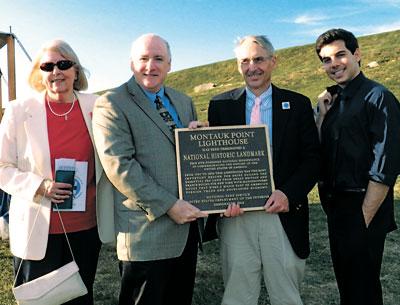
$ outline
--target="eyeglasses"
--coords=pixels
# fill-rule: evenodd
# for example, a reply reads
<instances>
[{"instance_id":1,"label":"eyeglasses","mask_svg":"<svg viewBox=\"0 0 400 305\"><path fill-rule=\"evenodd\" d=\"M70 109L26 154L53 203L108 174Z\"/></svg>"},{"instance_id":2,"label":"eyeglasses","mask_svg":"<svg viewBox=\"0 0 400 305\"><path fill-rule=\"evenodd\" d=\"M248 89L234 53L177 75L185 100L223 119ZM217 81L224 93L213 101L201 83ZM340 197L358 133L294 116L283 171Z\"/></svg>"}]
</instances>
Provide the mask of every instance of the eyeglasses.
<instances>
[{"instance_id":1,"label":"eyeglasses","mask_svg":"<svg viewBox=\"0 0 400 305\"><path fill-rule=\"evenodd\" d=\"M48 72L52 72L55 66L60 70L67 70L71 68L71 67L75 65L75 63L69 60L61 60L57 62L56 63L48 62L40 64L40 69L43 71Z\"/></svg>"},{"instance_id":2,"label":"eyeglasses","mask_svg":"<svg viewBox=\"0 0 400 305\"><path fill-rule=\"evenodd\" d=\"M246 66L250 65L251 61L254 65L258 65L263 63L269 59L270 59L274 56L265 56L267 57L261 56L257 56L259 57L249 58L245 58L240 60L241 67L242 66Z\"/></svg>"}]
</instances>

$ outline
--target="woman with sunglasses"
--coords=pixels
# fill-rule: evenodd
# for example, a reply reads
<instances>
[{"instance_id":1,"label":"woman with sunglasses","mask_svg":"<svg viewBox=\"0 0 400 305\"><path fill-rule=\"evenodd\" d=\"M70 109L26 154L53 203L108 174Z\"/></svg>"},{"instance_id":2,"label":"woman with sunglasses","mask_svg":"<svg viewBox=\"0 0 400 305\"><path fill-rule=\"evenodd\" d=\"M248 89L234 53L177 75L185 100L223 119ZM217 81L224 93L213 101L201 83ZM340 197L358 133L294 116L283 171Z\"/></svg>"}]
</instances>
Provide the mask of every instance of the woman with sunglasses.
<instances>
[{"instance_id":1,"label":"woman with sunglasses","mask_svg":"<svg viewBox=\"0 0 400 305\"><path fill-rule=\"evenodd\" d=\"M12 195L10 206L10 246L14 259L14 270L17 275L15 287L42 276L66 264L71 261L71 255L63 230L64 225L82 279L89 293L65 304L93 304L93 286L101 242L112 242L114 238L113 217L113 202L111 185L104 174L93 147L91 125L92 109L97 96L78 92L87 88L87 81L84 71L76 54L65 41L55 40L44 44L35 59L29 77L29 84L38 93L27 99L10 101L0 126L0 188ZM56 182L55 161L64 158L78 161L87 166L87 181L78 181L75 173L75 183ZM63 210L63 202L75 194L72 183L76 189L86 185L86 194L83 206L79 211ZM61 220L55 209L57 205L61 210Z\"/></svg>"}]
</instances>

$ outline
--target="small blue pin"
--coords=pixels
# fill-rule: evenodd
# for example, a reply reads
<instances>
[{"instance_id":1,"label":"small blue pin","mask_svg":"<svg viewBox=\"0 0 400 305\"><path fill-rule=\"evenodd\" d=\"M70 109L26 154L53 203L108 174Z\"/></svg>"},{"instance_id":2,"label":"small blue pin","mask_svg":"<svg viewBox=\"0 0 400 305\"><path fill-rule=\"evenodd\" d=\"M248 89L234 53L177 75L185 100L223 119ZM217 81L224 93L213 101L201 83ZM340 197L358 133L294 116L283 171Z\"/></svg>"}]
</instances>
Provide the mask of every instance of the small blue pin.
<instances>
[{"instance_id":1,"label":"small blue pin","mask_svg":"<svg viewBox=\"0 0 400 305\"><path fill-rule=\"evenodd\" d=\"M286 102L282 102L282 109L285 110L289 110L290 108L290 102L288 101L284 101Z\"/></svg>"}]
</instances>

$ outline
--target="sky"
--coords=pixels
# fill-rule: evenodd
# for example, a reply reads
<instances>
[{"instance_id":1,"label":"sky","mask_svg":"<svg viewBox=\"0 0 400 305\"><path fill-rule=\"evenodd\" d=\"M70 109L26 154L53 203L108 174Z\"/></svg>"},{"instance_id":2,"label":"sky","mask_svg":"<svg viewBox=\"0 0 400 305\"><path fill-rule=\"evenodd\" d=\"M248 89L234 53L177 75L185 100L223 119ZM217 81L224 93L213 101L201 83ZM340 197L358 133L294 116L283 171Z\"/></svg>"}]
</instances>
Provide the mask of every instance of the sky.
<instances>
[{"instance_id":1,"label":"sky","mask_svg":"<svg viewBox=\"0 0 400 305\"><path fill-rule=\"evenodd\" d=\"M67 0L63 1L25 0L0 0L0 32L10 32L10 27L29 54L33 58L44 42L58 38L67 41L77 54L82 64L89 72L89 93L118 86L130 78L129 54L132 41L144 33L156 33L166 39L171 46L172 58L172 71L203 65L233 58L234 43L238 38L251 34L260 34L267 35L276 49L314 43L319 34L331 28L341 27L353 32L357 36L361 36L400 29L400 0L357 0L353 1L297 0L278 1L274 0L130 0ZM16 42L17 98L29 96L30 89L27 83L27 76L30 70L30 62ZM0 49L0 67L7 80L6 47ZM3 102L8 99L5 82L2 78Z\"/></svg>"}]
</instances>

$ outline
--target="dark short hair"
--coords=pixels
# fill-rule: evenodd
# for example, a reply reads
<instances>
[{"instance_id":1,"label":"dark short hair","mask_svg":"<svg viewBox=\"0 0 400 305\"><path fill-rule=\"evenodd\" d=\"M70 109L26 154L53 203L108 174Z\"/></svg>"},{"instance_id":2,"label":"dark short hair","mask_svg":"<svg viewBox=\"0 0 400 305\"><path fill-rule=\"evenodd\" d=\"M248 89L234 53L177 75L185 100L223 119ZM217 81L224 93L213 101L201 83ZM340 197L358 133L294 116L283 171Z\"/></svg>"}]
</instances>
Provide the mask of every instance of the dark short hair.
<instances>
[{"instance_id":1,"label":"dark short hair","mask_svg":"<svg viewBox=\"0 0 400 305\"><path fill-rule=\"evenodd\" d=\"M340 40L344 41L346 48L353 54L359 46L358 43L357 39L354 35L354 34L350 32L340 28L337 29L331 29L325 32L318 37L316 41L315 49L317 54L321 61L322 59L320 53L320 52L323 47L335 41Z\"/></svg>"}]
</instances>

